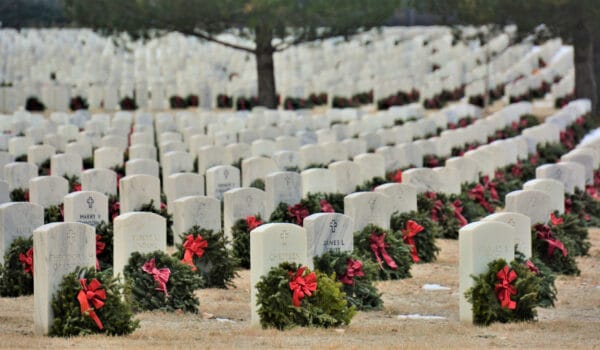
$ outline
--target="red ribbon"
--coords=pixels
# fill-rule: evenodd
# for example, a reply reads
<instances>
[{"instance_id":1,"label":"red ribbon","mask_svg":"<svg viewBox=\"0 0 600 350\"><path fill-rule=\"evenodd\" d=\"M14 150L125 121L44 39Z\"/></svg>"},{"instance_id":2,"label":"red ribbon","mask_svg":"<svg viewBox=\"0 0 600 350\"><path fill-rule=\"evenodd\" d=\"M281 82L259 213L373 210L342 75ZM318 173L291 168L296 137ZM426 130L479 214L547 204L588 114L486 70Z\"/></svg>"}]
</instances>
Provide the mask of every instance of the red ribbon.
<instances>
[{"instance_id":1,"label":"red ribbon","mask_svg":"<svg viewBox=\"0 0 600 350\"><path fill-rule=\"evenodd\" d=\"M540 272L538 267L536 266L535 265L531 260L527 260L526 263L526 267L528 267L530 271L537 275Z\"/></svg>"},{"instance_id":2,"label":"red ribbon","mask_svg":"<svg viewBox=\"0 0 600 350\"><path fill-rule=\"evenodd\" d=\"M363 269L363 263L359 260L355 260L351 258L348 258L347 263L346 271L339 279L340 282L347 285L354 285L354 277L360 277L365 276Z\"/></svg>"},{"instance_id":3,"label":"red ribbon","mask_svg":"<svg viewBox=\"0 0 600 350\"><path fill-rule=\"evenodd\" d=\"M516 309L516 302L510 299L510 295L516 295L517 291L515 287L511 284L517 277L517 273L513 270L509 269L508 265L496 273L496 277L500 283L495 284L495 292L500 303L503 308L507 308L511 310Z\"/></svg>"},{"instance_id":4,"label":"red ribbon","mask_svg":"<svg viewBox=\"0 0 600 350\"><path fill-rule=\"evenodd\" d=\"M293 276L289 283L289 287L293 294L293 304L296 308L301 306L301 300L306 296L311 296L312 292L316 291L317 287L317 281L316 274L312 272L305 276L303 276L306 267L300 267Z\"/></svg>"},{"instance_id":5,"label":"red ribbon","mask_svg":"<svg viewBox=\"0 0 600 350\"><path fill-rule=\"evenodd\" d=\"M320 206L321 212L334 213L335 211L330 203L325 200L326 199L321 199L320 202Z\"/></svg>"},{"instance_id":6,"label":"red ribbon","mask_svg":"<svg viewBox=\"0 0 600 350\"><path fill-rule=\"evenodd\" d=\"M402 172L403 171L399 170L395 172L392 179L394 183L395 182L398 183L402 183Z\"/></svg>"},{"instance_id":7,"label":"red ribbon","mask_svg":"<svg viewBox=\"0 0 600 350\"><path fill-rule=\"evenodd\" d=\"M19 260L23 265L24 272L27 273L31 274L33 277L33 248L29 248L26 254L20 253L19 256Z\"/></svg>"},{"instance_id":8,"label":"red ribbon","mask_svg":"<svg viewBox=\"0 0 600 350\"><path fill-rule=\"evenodd\" d=\"M110 208L110 210L111 220L115 221L114 220L120 213L120 203L119 201L115 201Z\"/></svg>"},{"instance_id":9,"label":"red ribbon","mask_svg":"<svg viewBox=\"0 0 600 350\"><path fill-rule=\"evenodd\" d=\"M81 191L82 189L82 185L78 183L74 183L73 186L73 191L76 192Z\"/></svg>"},{"instance_id":10,"label":"red ribbon","mask_svg":"<svg viewBox=\"0 0 600 350\"><path fill-rule=\"evenodd\" d=\"M490 194L492 200L497 201L499 200L499 196L496 189L496 184L489 180L489 178L487 175L483 177L484 187Z\"/></svg>"},{"instance_id":11,"label":"red ribbon","mask_svg":"<svg viewBox=\"0 0 600 350\"><path fill-rule=\"evenodd\" d=\"M105 243L101 241L101 236L97 234L96 235L96 257L102 253L105 248L106 244ZM100 271L100 267L99 262L97 257L96 262L96 270Z\"/></svg>"},{"instance_id":12,"label":"red ribbon","mask_svg":"<svg viewBox=\"0 0 600 350\"><path fill-rule=\"evenodd\" d=\"M553 236L553 234L548 225L539 224L535 226L537 237L547 242L548 244L547 257L551 257L555 249L560 249L564 257L566 257L568 253L562 242Z\"/></svg>"},{"instance_id":13,"label":"red ribbon","mask_svg":"<svg viewBox=\"0 0 600 350\"><path fill-rule=\"evenodd\" d=\"M493 213L495 210L485 198L485 192L484 188L481 184L477 184L475 187L468 191L468 197L476 201L487 211L491 213Z\"/></svg>"},{"instance_id":14,"label":"red ribbon","mask_svg":"<svg viewBox=\"0 0 600 350\"><path fill-rule=\"evenodd\" d=\"M586 186L586 193L594 199L600 199L600 197L597 190L594 186L590 185L587 185L589 186Z\"/></svg>"},{"instance_id":15,"label":"red ribbon","mask_svg":"<svg viewBox=\"0 0 600 350\"><path fill-rule=\"evenodd\" d=\"M370 247L375 256L377 261L383 270L382 258L391 269L397 269L398 267L394 260L387 254L386 248L390 246L385 242L385 233L381 233L379 236L376 232L373 232L369 239L370 243Z\"/></svg>"},{"instance_id":16,"label":"red ribbon","mask_svg":"<svg viewBox=\"0 0 600 350\"><path fill-rule=\"evenodd\" d=\"M166 298L168 298L168 294L166 284L168 282L171 272L169 268L164 268L158 269L155 265L155 258L153 258L148 261L142 265L141 269L145 272L153 276L154 281L158 284L157 290L162 291L165 295Z\"/></svg>"},{"instance_id":17,"label":"red ribbon","mask_svg":"<svg viewBox=\"0 0 600 350\"><path fill-rule=\"evenodd\" d=\"M186 240L183 245L184 251L184 257L182 260L183 263L191 266L192 270L196 271L197 269L193 261L194 256L202 257L204 253L204 249L206 249L208 245L207 241L203 239L201 235L197 235L195 239L193 234L191 234L186 237Z\"/></svg>"},{"instance_id":18,"label":"red ribbon","mask_svg":"<svg viewBox=\"0 0 600 350\"><path fill-rule=\"evenodd\" d=\"M96 279L92 279L88 286L86 283L86 279L81 278L83 279L79 279L82 288L79 292L77 298L80 304L81 312L83 314L88 314L95 322L99 329L103 329L102 323L95 312L95 310L101 309L104 305L104 300L106 300L106 293L104 289L99 289L102 287L100 282ZM90 302L91 302L94 308L90 307Z\"/></svg>"},{"instance_id":19,"label":"red ribbon","mask_svg":"<svg viewBox=\"0 0 600 350\"><path fill-rule=\"evenodd\" d=\"M416 222L412 220L408 220L406 225L406 229L402 230L403 238L404 242L411 247L410 250L412 258L415 263L419 263L420 259L418 255L416 244L414 238L418 233L424 230L424 227L420 225Z\"/></svg>"},{"instance_id":20,"label":"red ribbon","mask_svg":"<svg viewBox=\"0 0 600 350\"><path fill-rule=\"evenodd\" d=\"M289 206L288 209L289 214L294 218L296 224L302 226L304 218L308 216L309 215L309 211L300 203L297 204L293 206Z\"/></svg>"},{"instance_id":21,"label":"red ribbon","mask_svg":"<svg viewBox=\"0 0 600 350\"><path fill-rule=\"evenodd\" d=\"M257 216L248 216L246 217L246 221L248 228L249 232L250 231L259 226L263 224L264 223L260 220L255 217Z\"/></svg>"},{"instance_id":22,"label":"red ribbon","mask_svg":"<svg viewBox=\"0 0 600 350\"><path fill-rule=\"evenodd\" d=\"M461 227L462 227L468 224L468 222L466 218L462 215L462 209L463 211L462 202L458 199L457 199L451 203L454 209L454 214L456 219L458 219Z\"/></svg>"},{"instance_id":23,"label":"red ribbon","mask_svg":"<svg viewBox=\"0 0 600 350\"><path fill-rule=\"evenodd\" d=\"M553 226L557 226L563 223L564 223L564 219L562 217L558 217L553 213L551 213L550 216L551 222Z\"/></svg>"}]
</instances>

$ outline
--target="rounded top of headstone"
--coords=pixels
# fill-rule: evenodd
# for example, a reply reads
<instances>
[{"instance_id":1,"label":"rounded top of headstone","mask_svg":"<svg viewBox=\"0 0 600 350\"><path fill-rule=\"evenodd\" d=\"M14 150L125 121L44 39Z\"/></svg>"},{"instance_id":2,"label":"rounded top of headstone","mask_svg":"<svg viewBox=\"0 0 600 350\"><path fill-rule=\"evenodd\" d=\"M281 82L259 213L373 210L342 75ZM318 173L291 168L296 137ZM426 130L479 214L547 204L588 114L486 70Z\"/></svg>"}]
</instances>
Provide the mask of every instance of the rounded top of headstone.
<instances>
[{"instance_id":1,"label":"rounded top of headstone","mask_svg":"<svg viewBox=\"0 0 600 350\"><path fill-rule=\"evenodd\" d=\"M114 219L114 223L116 224L118 222L123 221L134 218L139 218L143 220L147 220L150 219L155 220L159 219L165 222L166 224L166 219L163 217L161 215L149 212L137 212L133 211L135 212L130 212L122 214L118 216Z\"/></svg>"},{"instance_id":2,"label":"rounded top of headstone","mask_svg":"<svg viewBox=\"0 0 600 350\"><path fill-rule=\"evenodd\" d=\"M39 208L37 209L43 211L43 207L35 203L29 202L8 202L0 204L0 210L1 210L9 208L16 208L14 209L23 208L21 209L30 208Z\"/></svg>"},{"instance_id":3,"label":"rounded top of headstone","mask_svg":"<svg viewBox=\"0 0 600 350\"><path fill-rule=\"evenodd\" d=\"M95 232L95 228L86 224L78 222L54 222L56 223L51 223L43 225L35 229L34 232L49 232L67 228L81 230L92 230L92 232ZM156 215L155 213L151 215Z\"/></svg>"}]
</instances>

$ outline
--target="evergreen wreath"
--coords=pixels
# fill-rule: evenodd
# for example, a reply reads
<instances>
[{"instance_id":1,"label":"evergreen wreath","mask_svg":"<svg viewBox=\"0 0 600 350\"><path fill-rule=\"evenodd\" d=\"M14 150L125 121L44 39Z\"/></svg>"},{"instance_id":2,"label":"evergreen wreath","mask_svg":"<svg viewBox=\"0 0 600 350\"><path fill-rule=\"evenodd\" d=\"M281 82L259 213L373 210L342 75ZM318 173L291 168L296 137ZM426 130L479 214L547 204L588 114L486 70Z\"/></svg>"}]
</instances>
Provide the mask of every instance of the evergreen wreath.
<instances>
[{"instance_id":1,"label":"evergreen wreath","mask_svg":"<svg viewBox=\"0 0 600 350\"><path fill-rule=\"evenodd\" d=\"M11 191L9 196L11 201L14 202L28 202L29 200L29 189L17 188Z\"/></svg>"},{"instance_id":2,"label":"evergreen wreath","mask_svg":"<svg viewBox=\"0 0 600 350\"><path fill-rule=\"evenodd\" d=\"M578 216L582 225L586 225L588 227L596 227L600 226L600 201L596 200L585 191L576 188L574 194L569 194L565 193L565 213L570 213Z\"/></svg>"},{"instance_id":3,"label":"evergreen wreath","mask_svg":"<svg viewBox=\"0 0 600 350\"><path fill-rule=\"evenodd\" d=\"M391 229L399 238L403 238L404 242L410 245L404 233L406 231L408 221L414 221L423 228L413 238L419 262L427 263L435 261L440 250L440 249L436 244L436 238L439 233L440 228L427 215L414 211L406 213L396 213L392 215L391 222Z\"/></svg>"},{"instance_id":4,"label":"evergreen wreath","mask_svg":"<svg viewBox=\"0 0 600 350\"><path fill-rule=\"evenodd\" d=\"M426 192L417 195L417 205L419 214L424 214L429 216L432 221L438 225L440 234L440 237L451 239L457 239L459 229L468 223L468 220L462 215L463 207L462 201L457 198L451 199L443 193Z\"/></svg>"},{"instance_id":5,"label":"evergreen wreath","mask_svg":"<svg viewBox=\"0 0 600 350\"><path fill-rule=\"evenodd\" d=\"M76 175L69 176L65 174L63 177L68 180L69 189L69 193L72 192L81 191L82 187L81 188L81 183L79 177Z\"/></svg>"},{"instance_id":6,"label":"evergreen wreath","mask_svg":"<svg viewBox=\"0 0 600 350\"><path fill-rule=\"evenodd\" d=\"M16 297L24 295L29 295L33 294L33 241L32 237L27 238L17 237L9 246L4 256L4 265L0 265L0 296L5 297Z\"/></svg>"},{"instance_id":7,"label":"evergreen wreath","mask_svg":"<svg viewBox=\"0 0 600 350\"><path fill-rule=\"evenodd\" d=\"M355 192L368 191L372 191L378 186L389 182L384 179L385 178L379 177L375 177L370 180L365 181L362 185L357 185L355 191Z\"/></svg>"},{"instance_id":8,"label":"evergreen wreath","mask_svg":"<svg viewBox=\"0 0 600 350\"><path fill-rule=\"evenodd\" d=\"M361 258L362 261L368 260L379 264L379 279L384 280L388 280L401 279L411 277L410 270L413 261L411 256L410 249L402 240L388 230L384 230L374 225L370 224L360 231L355 233L354 238L354 249Z\"/></svg>"},{"instance_id":9,"label":"evergreen wreath","mask_svg":"<svg viewBox=\"0 0 600 350\"><path fill-rule=\"evenodd\" d=\"M587 255L591 246L588 235L588 231L586 227L582 225L578 217L572 214L564 214L560 215L556 212L551 215L551 222L550 222L552 231L558 238L569 237L573 243L573 249L569 252L575 256L583 256Z\"/></svg>"},{"instance_id":10,"label":"evergreen wreath","mask_svg":"<svg viewBox=\"0 0 600 350\"><path fill-rule=\"evenodd\" d=\"M311 272L297 264L285 262L273 268L256 283L258 313L262 327L267 328L271 327L282 330L292 328L296 326L309 327L336 327L349 324L356 311L354 307L347 305L345 294L341 290L341 284L321 272Z\"/></svg>"},{"instance_id":11,"label":"evergreen wreath","mask_svg":"<svg viewBox=\"0 0 600 350\"><path fill-rule=\"evenodd\" d=\"M124 335L132 333L139 325L139 321L133 319L132 313L127 303L123 301L122 292L122 287L113 276L111 270L97 272L94 268L78 268L73 272L64 276L57 291L52 298L52 309L54 313L54 321L50 330L50 335L66 337L100 333L111 335Z\"/></svg>"},{"instance_id":12,"label":"evergreen wreath","mask_svg":"<svg viewBox=\"0 0 600 350\"><path fill-rule=\"evenodd\" d=\"M259 189L263 191L265 190L265 183L263 179L258 178L253 181L252 182L249 187L255 188Z\"/></svg>"},{"instance_id":13,"label":"evergreen wreath","mask_svg":"<svg viewBox=\"0 0 600 350\"><path fill-rule=\"evenodd\" d=\"M463 184L461 188L461 193L458 195L451 195L452 199L459 199L461 202L463 210L462 209L462 214L468 222L472 222L476 221L485 216L488 215L488 211L479 203L473 198L469 194L471 190L480 184L473 183L471 184Z\"/></svg>"},{"instance_id":14,"label":"evergreen wreath","mask_svg":"<svg viewBox=\"0 0 600 350\"><path fill-rule=\"evenodd\" d=\"M239 266L248 269L250 268L250 231L263 224L263 222L259 214L253 216L249 216L244 219L237 220L232 229L232 239L233 241L232 246L233 254L239 262Z\"/></svg>"},{"instance_id":15,"label":"evergreen wreath","mask_svg":"<svg viewBox=\"0 0 600 350\"><path fill-rule=\"evenodd\" d=\"M63 212L63 205L62 203L59 205L53 205L49 206L46 208L44 208L44 224L46 224L58 222L62 222L64 221Z\"/></svg>"},{"instance_id":16,"label":"evergreen wreath","mask_svg":"<svg viewBox=\"0 0 600 350\"><path fill-rule=\"evenodd\" d=\"M537 313L535 307L539 306L538 298L539 292L539 280L529 268L519 262L513 261L509 266L503 258L489 262L487 271L477 276L471 276L475 282L474 286L465 292L465 296L472 305L474 323L480 325L488 325L494 322L505 323L509 322L532 321L536 319Z\"/></svg>"},{"instance_id":17,"label":"evergreen wreath","mask_svg":"<svg viewBox=\"0 0 600 350\"><path fill-rule=\"evenodd\" d=\"M222 231L215 232L211 230L202 229L195 225L192 229L181 235L181 243L177 245L177 250L174 254L175 257L191 267L191 270L202 276L204 283L203 288L227 288L233 286L233 279L238 276L235 270L238 263L231 250L227 249L228 241Z\"/></svg>"},{"instance_id":18,"label":"evergreen wreath","mask_svg":"<svg viewBox=\"0 0 600 350\"><path fill-rule=\"evenodd\" d=\"M112 268L113 264L113 223L108 223L103 221L96 226L96 255L99 269L102 270Z\"/></svg>"},{"instance_id":19,"label":"evergreen wreath","mask_svg":"<svg viewBox=\"0 0 600 350\"><path fill-rule=\"evenodd\" d=\"M328 209L327 205L331 206L334 212L339 213L344 213L344 199L345 195L340 193L326 193L319 192L315 193L310 193L305 197L308 202L315 203L310 207L317 208L315 212L310 212L313 213L320 212L324 212Z\"/></svg>"},{"instance_id":20,"label":"evergreen wreath","mask_svg":"<svg viewBox=\"0 0 600 350\"><path fill-rule=\"evenodd\" d=\"M123 270L126 283L126 297L134 311L157 310L172 312L178 310L195 313L198 311L199 301L194 291L202 286L202 278L176 259L159 250L151 253L143 254L136 252L132 253L128 263ZM150 273L147 265L151 260L158 271L154 274ZM168 269L166 281L162 280L162 285L160 276L156 277L159 272L164 273L164 269Z\"/></svg>"},{"instance_id":21,"label":"evergreen wreath","mask_svg":"<svg viewBox=\"0 0 600 350\"><path fill-rule=\"evenodd\" d=\"M137 211L145 212L149 212L160 215L165 218L166 222L167 238L167 244L171 246L174 244L173 222L173 218L172 214L168 213L167 206L160 202L160 209L156 209L154 206L154 200L151 200L150 202L143 205Z\"/></svg>"},{"instance_id":22,"label":"evergreen wreath","mask_svg":"<svg viewBox=\"0 0 600 350\"><path fill-rule=\"evenodd\" d=\"M310 194L295 205L288 205L284 203L279 203L273 212L270 217L270 222L284 222L293 223L302 227L304 218L312 214L326 212L336 212L341 209L342 214L343 212L343 195L339 194L330 194L317 193L313 194ZM340 199L342 204L340 206Z\"/></svg>"},{"instance_id":23,"label":"evergreen wreath","mask_svg":"<svg viewBox=\"0 0 600 350\"><path fill-rule=\"evenodd\" d=\"M38 167L38 176L49 176L51 171L51 161L49 157L48 159L44 160Z\"/></svg>"},{"instance_id":24,"label":"evergreen wreath","mask_svg":"<svg viewBox=\"0 0 600 350\"><path fill-rule=\"evenodd\" d=\"M579 275L580 271L574 258L572 253L568 253L574 250L574 242L567 236L557 237L549 226L544 224L536 224L532 229L532 245L533 255L537 257L542 261L555 273L569 275Z\"/></svg>"},{"instance_id":25,"label":"evergreen wreath","mask_svg":"<svg viewBox=\"0 0 600 350\"><path fill-rule=\"evenodd\" d=\"M353 306L358 310L377 310L381 309L383 305L383 301L379 292L373 282L377 278L378 270L377 264L367 260L363 262L358 256L349 252L340 252L328 251L320 256L314 257L313 261L316 270L320 271L329 276L335 275L337 281L342 283L342 289L346 296L347 302L349 306Z\"/></svg>"}]
</instances>

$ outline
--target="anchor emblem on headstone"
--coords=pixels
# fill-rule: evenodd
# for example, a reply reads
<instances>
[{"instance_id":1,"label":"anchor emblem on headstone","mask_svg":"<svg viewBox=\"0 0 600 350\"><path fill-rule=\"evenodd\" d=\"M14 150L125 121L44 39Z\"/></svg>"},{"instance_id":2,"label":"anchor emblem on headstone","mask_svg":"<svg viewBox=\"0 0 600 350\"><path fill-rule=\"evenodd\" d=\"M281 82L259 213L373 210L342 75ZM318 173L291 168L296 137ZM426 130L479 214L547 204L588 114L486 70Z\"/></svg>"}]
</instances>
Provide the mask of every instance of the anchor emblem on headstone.
<instances>
[{"instance_id":1,"label":"anchor emblem on headstone","mask_svg":"<svg viewBox=\"0 0 600 350\"><path fill-rule=\"evenodd\" d=\"M94 199L90 196L86 201L86 202L88 205L89 209L92 209L94 203Z\"/></svg>"},{"instance_id":2,"label":"anchor emblem on headstone","mask_svg":"<svg viewBox=\"0 0 600 350\"><path fill-rule=\"evenodd\" d=\"M336 220L332 220L329 225L331 230L331 233L335 233L336 231L337 226L337 222Z\"/></svg>"}]
</instances>

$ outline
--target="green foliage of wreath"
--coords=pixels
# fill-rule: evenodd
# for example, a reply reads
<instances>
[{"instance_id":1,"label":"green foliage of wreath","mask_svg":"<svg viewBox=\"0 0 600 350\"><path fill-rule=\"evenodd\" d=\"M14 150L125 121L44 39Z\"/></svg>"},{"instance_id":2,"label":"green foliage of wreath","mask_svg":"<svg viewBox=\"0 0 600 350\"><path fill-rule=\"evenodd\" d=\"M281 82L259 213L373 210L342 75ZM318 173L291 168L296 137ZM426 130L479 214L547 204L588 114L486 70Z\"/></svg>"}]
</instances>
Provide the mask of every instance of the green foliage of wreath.
<instances>
[{"instance_id":1,"label":"green foliage of wreath","mask_svg":"<svg viewBox=\"0 0 600 350\"><path fill-rule=\"evenodd\" d=\"M204 283L203 288L227 288L233 286L233 280L237 275L236 268L239 264L231 250L227 248L228 243L227 239L222 231L215 232L211 230L202 229L195 225L194 227L181 235L181 243L176 245L176 251L173 256L181 261L184 258L185 250L183 246L187 236L192 234L195 239L199 234L208 244L204 250L204 254L200 257L194 255L193 262L196 268L196 273L202 276Z\"/></svg>"},{"instance_id":2,"label":"green foliage of wreath","mask_svg":"<svg viewBox=\"0 0 600 350\"><path fill-rule=\"evenodd\" d=\"M16 297L24 295L29 295L33 294L33 275L24 271L24 266L19 258L20 254L26 254L28 250L33 247L33 241L32 237L26 238L18 237L10 244L4 256L4 265L0 265L0 296L5 297Z\"/></svg>"},{"instance_id":3,"label":"green foliage of wreath","mask_svg":"<svg viewBox=\"0 0 600 350\"><path fill-rule=\"evenodd\" d=\"M436 244L436 238L439 234L440 228L437 224L432 221L428 215L414 211L406 213L396 213L391 216L391 229L398 238L399 239L403 239L402 230L406 230L406 224L409 220L413 220L424 228L423 231L419 232L414 238L415 243L420 262L426 263L435 261L439 253L440 249Z\"/></svg>"},{"instance_id":4,"label":"green foliage of wreath","mask_svg":"<svg viewBox=\"0 0 600 350\"><path fill-rule=\"evenodd\" d=\"M51 162L49 157L48 159L44 160L38 167L38 176L46 176L50 175L51 169Z\"/></svg>"},{"instance_id":5,"label":"green foliage of wreath","mask_svg":"<svg viewBox=\"0 0 600 350\"><path fill-rule=\"evenodd\" d=\"M382 262L379 266L379 272L378 277L382 280L390 280L401 279L411 277L410 271L413 261L410 252L410 248L399 238L388 230L384 230L371 224L354 234L354 248L356 253L360 256L362 261L371 261L377 264L377 259L375 254L370 247L370 238L373 233L379 236L385 233L385 242L388 246L386 248L387 253L397 265L396 269L390 268L385 262L381 256Z\"/></svg>"},{"instance_id":6,"label":"green foliage of wreath","mask_svg":"<svg viewBox=\"0 0 600 350\"><path fill-rule=\"evenodd\" d=\"M128 305L123 301L122 292L122 287L112 275L112 270L95 272L95 268L78 268L73 272L64 276L57 291L52 298L52 308L54 315L54 319L49 335L66 337L100 333L111 335L124 335L132 333L139 325L139 321L133 319L133 315ZM82 313L77 296L81 289L79 278L86 278L88 283L95 278L102 284L101 288L106 291L106 299L103 307L95 311L103 326L101 331L89 315Z\"/></svg>"},{"instance_id":7,"label":"green foliage of wreath","mask_svg":"<svg viewBox=\"0 0 600 350\"><path fill-rule=\"evenodd\" d=\"M89 157L83 158L82 163L83 161L83 169L90 169L94 168L94 160L93 156L91 157Z\"/></svg>"},{"instance_id":8,"label":"green foliage of wreath","mask_svg":"<svg viewBox=\"0 0 600 350\"><path fill-rule=\"evenodd\" d=\"M421 193L417 195L417 206L419 214L425 215L432 219L432 211L437 200L441 201L442 205L437 216L438 221L436 223L440 229L439 232L439 237L450 239L458 239L458 232L461 227L461 223L456 217L454 208L448 196L442 193L435 193L436 198L433 199L428 197L428 193Z\"/></svg>"},{"instance_id":9,"label":"green foliage of wreath","mask_svg":"<svg viewBox=\"0 0 600 350\"><path fill-rule=\"evenodd\" d=\"M44 208L44 223L46 224L58 222L63 222L64 220L62 210L63 212L63 204L59 204L61 205L52 205L46 208Z\"/></svg>"},{"instance_id":10,"label":"green foliage of wreath","mask_svg":"<svg viewBox=\"0 0 600 350\"><path fill-rule=\"evenodd\" d=\"M538 296L538 306L544 308L554 307L554 304L557 299L557 290L555 284L555 276L551 269L542 261L538 257L533 257L530 259L526 259L522 253L515 251L515 261L524 265L529 261L539 270L537 271L532 271L537 278L539 283Z\"/></svg>"},{"instance_id":11,"label":"green foliage of wreath","mask_svg":"<svg viewBox=\"0 0 600 350\"><path fill-rule=\"evenodd\" d=\"M293 294L289 287L290 273L297 271L300 266L296 264L284 262L270 270L268 274L261 277L260 281L256 284L258 313L262 328L290 329L296 326L309 327L336 327L349 324L356 312L354 307L347 305L345 294L341 290L341 284L323 273L316 271L317 283L317 289L311 297L307 296L302 299L300 307L294 307L292 300ZM306 273L311 272L307 269Z\"/></svg>"},{"instance_id":12,"label":"green foliage of wreath","mask_svg":"<svg viewBox=\"0 0 600 350\"><path fill-rule=\"evenodd\" d=\"M533 273L525 266L518 262L514 261L508 266L516 272L517 277L512 283L518 293L510 298L517 303L514 310L502 307L495 292L495 285L498 281L496 276L497 272L504 268L508 264L503 258L489 262L487 271L477 276L471 276L475 282L474 286L465 292L465 296L472 305L473 315L473 323L480 325L488 325L495 322L505 323L509 322L532 321L536 319L537 313L535 307L539 306L538 298L539 292L539 281Z\"/></svg>"},{"instance_id":13,"label":"green foliage of wreath","mask_svg":"<svg viewBox=\"0 0 600 350\"><path fill-rule=\"evenodd\" d=\"M315 193L310 193L306 196L306 200L316 204L316 211L313 213L321 212L320 201L323 200L327 201L332 207L336 213L344 213L344 199L345 195L340 193L326 193L319 192Z\"/></svg>"},{"instance_id":14,"label":"green foliage of wreath","mask_svg":"<svg viewBox=\"0 0 600 350\"><path fill-rule=\"evenodd\" d=\"M78 176L76 175L69 176L65 174L63 176L66 180L67 178L69 188L69 192L73 192L76 190L76 186L81 186L80 180Z\"/></svg>"},{"instance_id":15,"label":"green foliage of wreath","mask_svg":"<svg viewBox=\"0 0 600 350\"><path fill-rule=\"evenodd\" d=\"M105 245L101 253L97 255L98 262L101 270L112 268L113 264L113 224L103 221L96 226L96 235L100 237L100 241Z\"/></svg>"},{"instance_id":16,"label":"green foliage of wreath","mask_svg":"<svg viewBox=\"0 0 600 350\"><path fill-rule=\"evenodd\" d=\"M363 184L359 185L356 186L355 192L369 191L373 191L376 187L383 184L388 183L385 178L379 177L375 177L370 180L365 181Z\"/></svg>"},{"instance_id":17,"label":"green foliage of wreath","mask_svg":"<svg viewBox=\"0 0 600 350\"><path fill-rule=\"evenodd\" d=\"M543 261L554 273L568 275L579 275L580 271L577 266L577 262L575 261L573 252L575 249L575 244L571 238L567 236L558 237L555 233L555 237L559 239L564 245L567 251L567 256L564 256L559 249L554 249L552 255L548 256L548 243L545 241L537 237L535 226L532 229L532 245L533 255Z\"/></svg>"},{"instance_id":18,"label":"green foliage of wreath","mask_svg":"<svg viewBox=\"0 0 600 350\"><path fill-rule=\"evenodd\" d=\"M585 191L576 188L575 193L571 194L565 193L565 203L569 203L570 213L577 215L581 223L589 227L600 227L600 201L596 200Z\"/></svg>"},{"instance_id":19,"label":"green foliage of wreath","mask_svg":"<svg viewBox=\"0 0 600 350\"><path fill-rule=\"evenodd\" d=\"M470 184L463 184L461 187L461 193L458 195L452 195L450 199L452 201L456 199L460 199L463 208L462 215L466 218L468 222L473 222L478 220L484 217L489 214L487 210L480 204L475 200L470 198L468 194L471 189L477 185L475 182ZM491 204L492 202L490 197L486 195L486 199Z\"/></svg>"},{"instance_id":20,"label":"green foliage of wreath","mask_svg":"<svg viewBox=\"0 0 600 350\"><path fill-rule=\"evenodd\" d=\"M288 205L285 203L279 203L275 209L272 213L269 219L269 222L279 222L294 223L295 225L295 220L290 214L288 210Z\"/></svg>"},{"instance_id":21,"label":"green foliage of wreath","mask_svg":"<svg viewBox=\"0 0 600 350\"><path fill-rule=\"evenodd\" d=\"M247 269L250 268L250 231L246 219L240 219L233 225L232 230L232 250L235 257L239 262L239 266ZM260 215L256 214L256 219L262 221Z\"/></svg>"},{"instance_id":22,"label":"green foliage of wreath","mask_svg":"<svg viewBox=\"0 0 600 350\"><path fill-rule=\"evenodd\" d=\"M160 215L165 218L166 222L167 234L167 244L171 246L174 244L173 222L173 218L172 214L168 213L167 207L162 207L162 205L160 209L155 208L154 204L154 200L151 200L150 202L143 205L137 211L145 212L149 212Z\"/></svg>"},{"instance_id":23,"label":"green foliage of wreath","mask_svg":"<svg viewBox=\"0 0 600 350\"><path fill-rule=\"evenodd\" d=\"M28 190L26 189L20 188L16 188L11 191L9 197L10 195L10 200L13 202L27 202L28 200Z\"/></svg>"},{"instance_id":24,"label":"green foliage of wreath","mask_svg":"<svg viewBox=\"0 0 600 350\"><path fill-rule=\"evenodd\" d=\"M578 217L572 214L567 214L559 215L556 211L556 216L563 219L563 223L555 226L551 226L552 230L558 238L569 237L573 243L573 250L568 252L576 256L583 256L587 255L591 246L586 226L582 225Z\"/></svg>"},{"instance_id":25,"label":"green foliage of wreath","mask_svg":"<svg viewBox=\"0 0 600 350\"><path fill-rule=\"evenodd\" d=\"M195 273L187 266L183 264L178 260L160 251L156 251L151 253L143 254L136 252L132 253L128 262L124 269L124 274L126 283L125 294L127 300L130 304L135 312L147 310L159 310L172 312L178 310L195 313L198 313L199 300L194 291L202 286L203 282L201 276ZM142 266L154 257L156 269L169 268L170 272L169 280L166 284L168 297L161 291L157 289L157 285L152 276L142 270Z\"/></svg>"},{"instance_id":26,"label":"green foliage of wreath","mask_svg":"<svg viewBox=\"0 0 600 350\"><path fill-rule=\"evenodd\" d=\"M350 252L336 252L330 251L313 258L315 269L329 276L336 276L336 280L341 281L338 279L346 273L348 259L359 260L363 263L363 268L364 276L360 277L356 276L353 278L354 284L346 284L342 283L342 289L346 296L348 305L353 306L358 310L364 311L381 309L383 305L383 301L379 292L374 283L377 277L379 266L371 261L367 260L363 261L356 255Z\"/></svg>"},{"instance_id":27,"label":"green foliage of wreath","mask_svg":"<svg viewBox=\"0 0 600 350\"><path fill-rule=\"evenodd\" d=\"M251 182L250 187L259 189L263 191L265 190L265 183L263 179L258 178Z\"/></svg>"}]
</instances>

